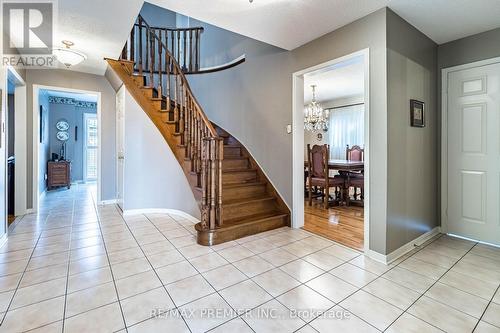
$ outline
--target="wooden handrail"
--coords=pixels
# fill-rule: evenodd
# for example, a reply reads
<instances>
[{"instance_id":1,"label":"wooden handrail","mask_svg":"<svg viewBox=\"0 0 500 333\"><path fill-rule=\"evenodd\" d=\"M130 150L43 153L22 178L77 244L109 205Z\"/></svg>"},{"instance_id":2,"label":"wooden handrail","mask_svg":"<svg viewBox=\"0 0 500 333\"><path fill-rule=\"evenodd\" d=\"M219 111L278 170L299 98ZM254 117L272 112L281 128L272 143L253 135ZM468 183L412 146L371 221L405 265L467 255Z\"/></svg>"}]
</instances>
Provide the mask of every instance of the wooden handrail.
<instances>
[{"instance_id":1,"label":"wooden handrail","mask_svg":"<svg viewBox=\"0 0 500 333\"><path fill-rule=\"evenodd\" d=\"M133 27L129 38L121 54L120 59L134 62L133 69L141 75L146 74L145 78L147 87L153 89L153 98L161 102L161 111L171 113L175 126L176 134L180 136L180 143L185 149L186 156L191 162L190 174L196 175L196 184L202 189L201 210L201 226L205 229L214 230L222 225L222 178L223 140L216 131L193 94L185 74L185 70L179 63L179 54L175 57L175 51L179 52L180 45L184 45L186 50L188 41L192 36L191 30L183 29L180 34L190 37L179 40L180 33L176 36L170 30L151 28L139 14L136 24ZM170 33L172 47L177 43L177 48L168 49L168 39L162 38ZM183 63L191 62L192 57L184 52ZM197 39L198 48L197 55L199 55L199 38ZM195 31L201 30L197 27Z\"/></svg>"},{"instance_id":2,"label":"wooden handrail","mask_svg":"<svg viewBox=\"0 0 500 333\"><path fill-rule=\"evenodd\" d=\"M199 53L201 33L204 31L204 27L175 28L154 27L144 24L144 18L140 23L138 22L134 24L134 28L139 27L143 29L148 29L154 31L158 37L169 50L171 54L176 55L176 59L180 65L183 72L190 73L197 72L200 66L200 51Z\"/></svg>"}]
</instances>

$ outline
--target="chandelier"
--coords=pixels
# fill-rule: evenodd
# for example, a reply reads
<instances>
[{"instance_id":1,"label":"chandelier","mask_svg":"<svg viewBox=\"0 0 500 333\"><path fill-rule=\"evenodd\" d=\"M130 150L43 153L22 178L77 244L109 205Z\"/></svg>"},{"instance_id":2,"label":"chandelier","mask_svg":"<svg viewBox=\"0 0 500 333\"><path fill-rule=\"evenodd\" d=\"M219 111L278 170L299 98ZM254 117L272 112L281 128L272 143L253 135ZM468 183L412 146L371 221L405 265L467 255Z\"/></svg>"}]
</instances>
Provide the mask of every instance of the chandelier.
<instances>
[{"instance_id":1,"label":"chandelier","mask_svg":"<svg viewBox=\"0 0 500 333\"><path fill-rule=\"evenodd\" d=\"M316 101L316 97L315 93L316 85L311 85L313 97L311 103L307 106L304 112L304 128L308 131L317 131L321 130L325 132L328 131L328 124L329 110L323 109L321 105Z\"/></svg>"}]
</instances>

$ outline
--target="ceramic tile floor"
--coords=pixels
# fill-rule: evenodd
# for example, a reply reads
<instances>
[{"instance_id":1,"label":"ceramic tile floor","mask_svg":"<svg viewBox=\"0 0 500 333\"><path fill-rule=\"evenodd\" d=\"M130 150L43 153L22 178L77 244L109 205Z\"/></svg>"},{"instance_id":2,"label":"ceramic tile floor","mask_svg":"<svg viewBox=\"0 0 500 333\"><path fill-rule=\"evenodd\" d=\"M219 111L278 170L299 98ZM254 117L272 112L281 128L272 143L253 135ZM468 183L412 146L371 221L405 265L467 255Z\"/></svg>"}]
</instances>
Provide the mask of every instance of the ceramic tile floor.
<instances>
[{"instance_id":1,"label":"ceramic tile floor","mask_svg":"<svg viewBox=\"0 0 500 333\"><path fill-rule=\"evenodd\" d=\"M157 214L122 217L115 206L96 207L92 187L75 186L69 191L50 192L42 201L38 215L25 215L11 232L8 242L0 250L0 294L1 332L206 332L378 332L500 332L500 249L439 235L395 263L387 266L366 258L359 253L304 231L284 228L209 248L196 245L193 223L179 216Z\"/></svg>"}]
</instances>

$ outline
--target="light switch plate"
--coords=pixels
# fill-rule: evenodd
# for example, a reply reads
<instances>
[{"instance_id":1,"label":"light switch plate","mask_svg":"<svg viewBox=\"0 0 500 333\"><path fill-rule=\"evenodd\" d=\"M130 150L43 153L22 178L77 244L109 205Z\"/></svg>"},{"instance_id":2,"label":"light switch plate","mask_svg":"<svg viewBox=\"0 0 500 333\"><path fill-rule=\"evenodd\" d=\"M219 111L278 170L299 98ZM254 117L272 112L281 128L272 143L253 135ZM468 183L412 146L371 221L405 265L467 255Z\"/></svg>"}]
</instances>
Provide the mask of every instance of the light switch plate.
<instances>
[{"instance_id":1,"label":"light switch plate","mask_svg":"<svg viewBox=\"0 0 500 333\"><path fill-rule=\"evenodd\" d=\"M287 134L291 134L292 132L292 125L288 124L286 127Z\"/></svg>"}]
</instances>

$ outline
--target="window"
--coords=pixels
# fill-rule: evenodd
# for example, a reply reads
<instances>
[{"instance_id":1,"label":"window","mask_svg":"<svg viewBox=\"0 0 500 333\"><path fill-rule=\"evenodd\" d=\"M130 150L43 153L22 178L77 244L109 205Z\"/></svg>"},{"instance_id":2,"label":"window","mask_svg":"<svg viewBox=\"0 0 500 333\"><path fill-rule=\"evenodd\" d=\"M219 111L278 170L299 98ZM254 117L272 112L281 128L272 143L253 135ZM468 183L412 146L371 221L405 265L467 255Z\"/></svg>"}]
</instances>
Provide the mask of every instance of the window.
<instances>
[{"instance_id":1,"label":"window","mask_svg":"<svg viewBox=\"0 0 500 333\"><path fill-rule=\"evenodd\" d=\"M85 146L85 156L84 163L85 181L92 181L97 179L97 156L98 138L97 123L97 119L95 114L90 114L86 113L84 116L84 124Z\"/></svg>"},{"instance_id":2,"label":"window","mask_svg":"<svg viewBox=\"0 0 500 333\"><path fill-rule=\"evenodd\" d=\"M330 114L328 134L328 142L330 146L330 159L345 159L346 146L358 145L364 148L364 104L349 106L331 110Z\"/></svg>"}]
</instances>

